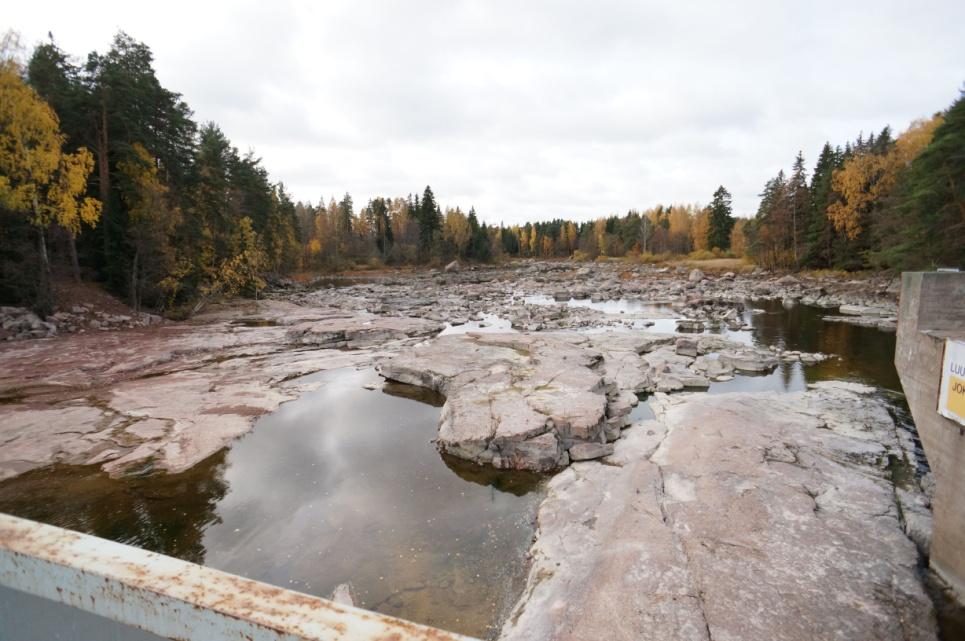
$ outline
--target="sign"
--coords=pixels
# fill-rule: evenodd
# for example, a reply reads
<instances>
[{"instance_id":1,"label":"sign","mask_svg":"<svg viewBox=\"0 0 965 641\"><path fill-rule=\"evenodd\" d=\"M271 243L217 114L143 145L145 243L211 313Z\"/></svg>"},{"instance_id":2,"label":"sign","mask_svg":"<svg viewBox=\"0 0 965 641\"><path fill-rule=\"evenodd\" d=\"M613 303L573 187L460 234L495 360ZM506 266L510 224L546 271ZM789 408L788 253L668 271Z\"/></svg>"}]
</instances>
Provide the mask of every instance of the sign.
<instances>
[{"instance_id":1,"label":"sign","mask_svg":"<svg viewBox=\"0 0 965 641\"><path fill-rule=\"evenodd\" d=\"M940 388L938 413L965 426L965 342L948 339L945 345Z\"/></svg>"}]
</instances>

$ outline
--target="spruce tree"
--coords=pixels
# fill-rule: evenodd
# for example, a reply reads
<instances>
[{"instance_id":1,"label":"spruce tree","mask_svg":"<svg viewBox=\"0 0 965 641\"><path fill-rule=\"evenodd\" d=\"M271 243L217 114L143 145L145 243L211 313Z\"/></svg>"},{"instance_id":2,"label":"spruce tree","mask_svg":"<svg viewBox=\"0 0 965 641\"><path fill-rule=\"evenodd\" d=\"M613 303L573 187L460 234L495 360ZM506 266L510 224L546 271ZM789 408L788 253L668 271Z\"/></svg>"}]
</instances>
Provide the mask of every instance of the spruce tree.
<instances>
[{"instance_id":1,"label":"spruce tree","mask_svg":"<svg viewBox=\"0 0 965 641\"><path fill-rule=\"evenodd\" d=\"M811 212L810 191L808 187L803 155L800 151L795 159L787 187L787 196L790 201L788 205L791 221L791 252L795 267L800 266L805 254L804 243L805 231L808 227Z\"/></svg>"},{"instance_id":2,"label":"spruce tree","mask_svg":"<svg viewBox=\"0 0 965 641\"><path fill-rule=\"evenodd\" d=\"M721 185L714 193L712 202L709 208L709 223L707 235L708 247L712 249L717 248L724 250L730 249L730 239L735 220L732 213L731 200L731 194Z\"/></svg>"}]
</instances>

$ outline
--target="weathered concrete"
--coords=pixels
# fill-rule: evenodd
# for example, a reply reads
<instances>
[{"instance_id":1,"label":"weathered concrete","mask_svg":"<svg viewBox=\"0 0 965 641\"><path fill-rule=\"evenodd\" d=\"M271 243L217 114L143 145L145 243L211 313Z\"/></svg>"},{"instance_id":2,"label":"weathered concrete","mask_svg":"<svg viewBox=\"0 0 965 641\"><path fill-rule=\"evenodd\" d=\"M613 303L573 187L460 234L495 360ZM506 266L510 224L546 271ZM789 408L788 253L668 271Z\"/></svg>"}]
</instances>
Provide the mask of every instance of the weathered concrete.
<instances>
[{"instance_id":1,"label":"weathered concrete","mask_svg":"<svg viewBox=\"0 0 965 641\"><path fill-rule=\"evenodd\" d=\"M933 500L934 530L930 554L930 565L956 590L959 600L965 600L965 481L965 429L936 412L945 338L965 339L965 273L916 272L903 274L895 361L904 391L935 479L935 488Z\"/></svg>"},{"instance_id":2,"label":"weathered concrete","mask_svg":"<svg viewBox=\"0 0 965 641\"><path fill-rule=\"evenodd\" d=\"M794 394L658 395L652 403L659 419L630 427L604 463L575 463L551 480L548 497L541 506L527 587L502 631L503 640L731 640L756 641L832 639L933 640L936 633L932 605L917 575L918 551L903 531L893 485L887 469L888 456L901 456L895 427L883 403L870 397L871 388L845 384L819 384L808 392Z\"/></svg>"}]
</instances>

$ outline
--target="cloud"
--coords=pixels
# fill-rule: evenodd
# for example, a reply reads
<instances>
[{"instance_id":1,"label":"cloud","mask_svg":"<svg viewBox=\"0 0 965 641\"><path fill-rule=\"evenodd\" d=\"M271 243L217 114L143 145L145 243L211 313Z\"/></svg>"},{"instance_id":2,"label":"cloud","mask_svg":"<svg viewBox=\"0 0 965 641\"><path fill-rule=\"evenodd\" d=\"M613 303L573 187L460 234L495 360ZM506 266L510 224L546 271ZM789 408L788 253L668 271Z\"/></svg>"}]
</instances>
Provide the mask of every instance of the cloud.
<instances>
[{"instance_id":1,"label":"cloud","mask_svg":"<svg viewBox=\"0 0 965 641\"><path fill-rule=\"evenodd\" d=\"M889 124L897 130L950 104L961 84L965 44L957 27L965 21L965 7L958 2L925 0L913 7L898 1L820 2L791 6L773 2L695 3L604 2L429 2L170 3L159 11L115 1L96 13L63 1L40 9L21 3L7 16L30 44L52 30L64 48L78 55L108 46L112 32L121 27L153 48L161 82L184 95L200 120L216 120L240 149L255 148L276 180L283 180L297 199L313 200L350 191L358 204L377 195L403 195L431 184L444 204L476 207L483 219L492 222L564 216L582 219L670 202L706 202L720 183L732 190L737 213L753 214L762 184L802 150L811 165L825 139L837 144Z\"/></svg>"}]
</instances>

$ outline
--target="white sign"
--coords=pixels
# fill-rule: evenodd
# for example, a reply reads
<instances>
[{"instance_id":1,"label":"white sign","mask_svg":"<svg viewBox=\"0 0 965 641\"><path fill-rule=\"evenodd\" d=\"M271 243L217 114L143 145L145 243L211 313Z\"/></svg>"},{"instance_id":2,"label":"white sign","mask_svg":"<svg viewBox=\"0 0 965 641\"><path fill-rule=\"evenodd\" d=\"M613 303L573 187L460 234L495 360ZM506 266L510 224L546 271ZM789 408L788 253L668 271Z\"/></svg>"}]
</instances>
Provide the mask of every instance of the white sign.
<instances>
[{"instance_id":1,"label":"white sign","mask_svg":"<svg viewBox=\"0 0 965 641\"><path fill-rule=\"evenodd\" d=\"M938 413L965 426L965 342L947 339L945 346L940 387Z\"/></svg>"}]
</instances>

